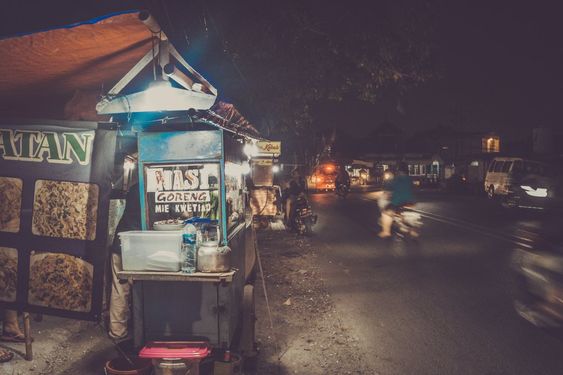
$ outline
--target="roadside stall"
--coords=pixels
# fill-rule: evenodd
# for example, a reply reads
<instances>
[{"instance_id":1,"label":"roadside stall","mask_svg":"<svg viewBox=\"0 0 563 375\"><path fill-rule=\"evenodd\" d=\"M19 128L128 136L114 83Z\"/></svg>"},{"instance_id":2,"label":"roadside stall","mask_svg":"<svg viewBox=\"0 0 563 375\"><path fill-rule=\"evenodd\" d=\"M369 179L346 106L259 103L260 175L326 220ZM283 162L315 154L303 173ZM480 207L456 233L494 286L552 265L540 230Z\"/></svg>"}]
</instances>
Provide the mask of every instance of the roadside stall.
<instances>
[{"instance_id":1,"label":"roadside stall","mask_svg":"<svg viewBox=\"0 0 563 375\"><path fill-rule=\"evenodd\" d=\"M134 167L138 170L142 231L121 234L123 265L119 277L133 284L133 337L140 354L157 362L172 355L197 362L214 350L227 351L234 348L243 356L254 356L253 273L255 254L255 241L245 182L249 158L243 152L245 144L254 144L261 138L251 125L233 116L232 105L217 101L217 90L182 58L150 14L134 12L117 15L8 41L10 51L23 51L17 45L34 45L41 50L45 43L29 43L39 39L59 42L63 57L32 49L25 55L6 56L0 66L7 89L0 93L11 104L1 108L4 117L26 113L21 104L28 104L31 97L41 101L41 89L50 79L52 100L45 96L45 108L34 108L40 114L74 121L2 121L0 131L0 262L3 271L0 280L8 288L0 293L0 306L80 319L101 320L108 249L119 210L110 213L110 196L119 187L133 184L120 178ZM181 272L186 219L197 228L195 248L198 263L195 272ZM105 82L114 84L97 104L82 90L99 88ZM33 89L25 92L5 77L22 73L23 85ZM125 151L119 148L124 135L134 140L134 149ZM100 119L100 115L112 116L110 123L75 121L85 118ZM223 366L231 367L240 357L226 358ZM112 41L113 52L100 47L104 41ZM42 55L47 61L19 61ZM73 50L77 43L84 43L80 53ZM41 64L48 79L38 76ZM25 65L29 72L18 71Z\"/></svg>"},{"instance_id":2,"label":"roadside stall","mask_svg":"<svg viewBox=\"0 0 563 375\"><path fill-rule=\"evenodd\" d=\"M137 134L137 144L141 231L119 233L121 244L123 269L118 272L118 277L132 284L134 346L141 349L141 357L152 358L156 368L179 365L168 361L175 346L182 345L197 348L199 355L184 358L186 367L196 371L188 362L200 361L203 352L211 348L222 351L236 350L244 356L254 356L254 299L252 282L255 248L244 175L249 171L249 157L242 152L246 144L255 144L259 139L257 132L230 104L219 102L207 110L194 111L189 109L210 107L215 101L216 90L175 51L151 16L140 14L150 30L158 30L158 50L151 58L141 61L117 83L97 105L98 114L110 114L119 122ZM150 63L160 65L162 74L149 84L145 91L128 93L126 89ZM135 117L139 112L147 115Z\"/></svg>"},{"instance_id":3,"label":"roadside stall","mask_svg":"<svg viewBox=\"0 0 563 375\"><path fill-rule=\"evenodd\" d=\"M253 144L249 144L246 149L246 153L252 156L251 163L251 172L252 186L250 190L250 204L254 223L257 227L262 228L267 227L272 220L282 212L281 204L282 188L274 178L279 171L278 159L281 154L281 142L277 141L260 141Z\"/></svg>"},{"instance_id":4,"label":"roadside stall","mask_svg":"<svg viewBox=\"0 0 563 375\"><path fill-rule=\"evenodd\" d=\"M26 335L26 359L32 360L29 312L77 319L99 321L102 317L104 301L104 280L107 258L109 204L112 190L117 125L95 115L95 100L104 82L116 82L121 75L151 50L151 34L135 13L128 12L73 25L0 40L1 55L0 64L0 308L24 312Z\"/></svg>"},{"instance_id":5,"label":"roadside stall","mask_svg":"<svg viewBox=\"0 0 563 375\"><path fill-rule=\"evenodd\" d=\"M255 250L248 243L250 217L245 209L244 164L247 160L242 151L244 144L224 130L209 125L207 130L143 132L138 135L138 160L142 231L122 234L123 269L119 277L133 282L134 340L138 348L149 341L169 341L204 340L213 346L226 349L230 347L241 319L243 294L247 278L246 252ZM216 262L204 267L200 258L196 273L181 273L180 247L185 219L210 219L209 223L218 225L219 234L203 232L200 236L214 236L218 242L215 249ZM205 243L203 237L199 245ZM198 257L202 256L200 247Z\"/></svg>"},{"instance_id":6,"label":"roadside stall","mask_svg":"<svg viewBox=\"0 0 563 375\"><path fill-rule=\"evenodd\" d=\"M365 185L369 184L372 180L371 172L374 167L374 163L372 162L361 160L353 160L347 168L349 173L352 185Z\"/></svg>"}]
</instances>

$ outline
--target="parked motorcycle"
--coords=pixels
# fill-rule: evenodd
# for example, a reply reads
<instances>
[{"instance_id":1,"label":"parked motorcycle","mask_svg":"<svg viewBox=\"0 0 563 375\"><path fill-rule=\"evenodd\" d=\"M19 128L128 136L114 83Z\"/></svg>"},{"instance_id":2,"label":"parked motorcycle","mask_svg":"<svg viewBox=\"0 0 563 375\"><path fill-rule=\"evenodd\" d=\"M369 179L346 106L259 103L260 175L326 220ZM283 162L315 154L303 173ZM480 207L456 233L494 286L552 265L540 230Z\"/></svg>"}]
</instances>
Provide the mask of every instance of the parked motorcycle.
<instances>
[{"instance_id":1,"label":"parked motorcycle","mask_svg":"<svg viewBox=\"0 0 563 375\"><path fill-rule=\"evenodd\" d=\"M317 215L314 215L306 195L302 193L297 196L294 206L293 223L290 225L301 235L311 235L313 226L317 221Z\"/></svg>"}]
</instances>

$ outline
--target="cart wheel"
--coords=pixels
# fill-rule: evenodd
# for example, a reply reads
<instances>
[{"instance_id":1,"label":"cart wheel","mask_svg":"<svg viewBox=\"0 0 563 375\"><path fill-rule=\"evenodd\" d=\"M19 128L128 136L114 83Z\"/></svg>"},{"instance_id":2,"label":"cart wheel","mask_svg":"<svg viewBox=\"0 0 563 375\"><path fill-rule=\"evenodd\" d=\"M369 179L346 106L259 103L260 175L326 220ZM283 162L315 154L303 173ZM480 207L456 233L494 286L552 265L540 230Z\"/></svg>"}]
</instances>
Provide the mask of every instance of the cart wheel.
<instances>
[{"instance_id":1,"label":"cart wheel","mask_svg":"<svg viewBox=\"0 0 563 375\"><path fill-rule=\"evenodd\" d=\"M242 309L242 333L240 345L240 351L243 357L243 363L247 363L251 364L255 361L251 360L256 357L257 354L255 340L255 324L256 320L255 313L255 305L254 286L250 284L244 285Z\"/></svg>"}]
</instances>

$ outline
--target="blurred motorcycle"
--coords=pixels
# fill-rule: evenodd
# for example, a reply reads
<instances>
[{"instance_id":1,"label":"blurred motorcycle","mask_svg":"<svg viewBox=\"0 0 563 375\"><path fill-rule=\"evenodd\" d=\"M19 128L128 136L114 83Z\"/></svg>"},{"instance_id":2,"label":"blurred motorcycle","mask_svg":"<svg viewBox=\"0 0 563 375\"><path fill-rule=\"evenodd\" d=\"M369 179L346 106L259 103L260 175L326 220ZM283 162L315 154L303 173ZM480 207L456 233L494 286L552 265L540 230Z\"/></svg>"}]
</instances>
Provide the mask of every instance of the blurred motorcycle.
<instances>
[{"instance_id":1,"label":"blurred motorcycle","mask_svg":"<svg viewBox=\"0 0 563 375\"><path fill-rule=\"evenodd\" d=\"M412 206L406 206L394 210L392 217L393 221L391 227L391 233L399 238L408 239L417 239L420 234L420 229L422 226L422 218L420 214L412 210ZM386 191L382 191L374 193L381 213L386 210L390 202L390 193Z\"/></svg>"},{"instance_id":2,"label":"blurred motorcycle","mask_svg":"<svg viewBox=\"0 0 563 375\"><path fill-rule=\"evenodd\" d=\"M514 272L514 306L516 311L520 316L536 326L544 328L561 328L563 324L563 238L553 242L544 241L540 244L535 244L532 248L515 250L511 258L511 267Z\"/></svg>"},{"instance_id":3,"label":"blurred motorcycle","mask_svg":"<svg viewBox=\"0 0 563 375\"><path fill-rule=\"evenodd\" d=\"M400 238L413 239L417 239L419 236L419 231L422 226L421 216L418 212L410 211L408 207L399 209L395 212L393 216L393 220L392 233L394 233Z\"/></svg>"}]
</instances>

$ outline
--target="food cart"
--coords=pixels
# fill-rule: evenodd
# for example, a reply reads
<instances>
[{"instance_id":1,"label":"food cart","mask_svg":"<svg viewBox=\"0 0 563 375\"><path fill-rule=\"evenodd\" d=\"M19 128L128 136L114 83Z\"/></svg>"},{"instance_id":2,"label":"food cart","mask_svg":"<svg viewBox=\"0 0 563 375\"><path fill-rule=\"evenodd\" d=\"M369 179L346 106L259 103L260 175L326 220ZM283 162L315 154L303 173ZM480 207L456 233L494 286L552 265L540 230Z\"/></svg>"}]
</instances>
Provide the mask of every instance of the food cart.
<instances>
[{"instance_id":1,"label":"food cart","mask_svg":"<svg viewBox=\"0 0 563 375\"><path fill-rule=\"evenodd\" d=\"M135 346L139 348L152 341L203 341L216 348L228 349L235 346L246 356L254 354L253 288L250 282L254 265L255 245L248 208L245 174L248 170L248 158L243 151L245 144L257 141L259 137L253 127L229 104L217 101L217 90L186 62L170 42L154 18L150 14L140 13L139 18L151 32L156 41L153 50L142 59L98 102L96 109L99 114L110 114L126 128L136 134L142 230L147 233L125 253L122 245L123 269L117 276L132 283L133 307L133 334ZM217 221L219 232L219 244L231 248L230 267L226 272L209 272L181 273L177 265L167 270L151 268L143 259L155 254L165 244L156 237L155 224L181 222L187 218L203 218ZM152 63L160 65L157 77L149 82L144 91L128 91ZM131 267L127 266L130 255L141 263Z\"/></svg>"},{"instance_id":2,"label":"food cart","mask_svg":"<svg viewBox=\"0 0 563 375\"><path fill-rule=\"evenodd\" d=\"M276 182L275 176L279 171L278 158L281 153L281 142L277 141L261 141L247 145L247 153L252 156L251 167L252 187L250 191L250 204L254 223L257 228L266 228L272 220L282 212L281 203L281 198L282 194L281 187Z\"/></svg>"},{"instance_id":3,"label":"food cart","mask_svg":"<svg viewBox=\"0 0 563 375\"><path fill-rule=\"evenodd\" d=\"M155 223L187 217L204 217L218 220L220 229L220 243L231 248L231 271L216 273L201 273L163 272L139 270L119 272L119 277L131 281L133 286L133 330L135 346L140 347L150 341L205 341L215 347L228 349L241 337L251 341L243 350L247 355L252 354L253 326L243 324L243 311L253 313L253 288L250 281L254 264L254 242L250 220L250 216L245 208L246 196L244 181L245 164L248 159L243 153L244 142L241 138L220 128L209 125L206 130L145 132L138 134L138 159L142 230L152 230Z\"/></svg>"}]
</instances>

